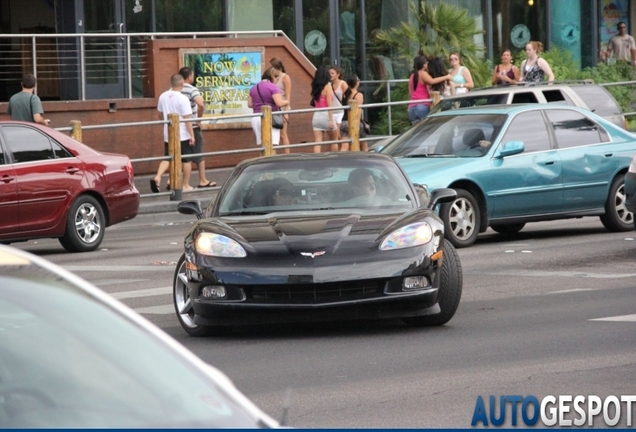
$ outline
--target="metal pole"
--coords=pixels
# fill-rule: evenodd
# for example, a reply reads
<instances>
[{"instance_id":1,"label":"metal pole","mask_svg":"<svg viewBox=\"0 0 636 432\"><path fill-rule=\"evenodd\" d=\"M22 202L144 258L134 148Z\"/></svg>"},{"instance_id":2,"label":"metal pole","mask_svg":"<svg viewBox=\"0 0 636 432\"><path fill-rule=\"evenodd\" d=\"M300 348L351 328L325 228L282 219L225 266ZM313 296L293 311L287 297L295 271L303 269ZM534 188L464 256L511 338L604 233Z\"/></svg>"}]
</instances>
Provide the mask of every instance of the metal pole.
<instances>
[{"instance_id":1,"label":"metal pole","mask_svg":"<svg viewBox=\"0 0 636 432\"><path fill-rule=\"evenodd\" d=\"M389 135L392 135L392 107L390 104L388 107L388 121L389 119L388 131ZM387 102L391 103L391 88L392 84L389 79L388 81L387 79Z\"/></svg>"},{"instance_id":2,"label":"metal pole","mask_svg":"<svg viewBox=\"0 0 636 432\"><path fill-rule=\"evenodd\" d=\"M127 76L128 82L128 99L132 99L133 95L132 94L132 78L131 55L131 50L130 35L126 36L127 45L126 49L127 51L127 72L128 78Z\"/></svg>"},{"instance_id":3,"label":"metal pole","mask_svg":"<svg viewBox=\"0 0 636 432\"><path fill-rule=\"evenodd\" d=\"M85 65L85 52L84 45L85 39L84 35L80 35L80 84L81 86L80 91L81 99L82 101L86 100L85 93L86 88Z\"/></svg>"},{"instance_id":4,"label":"metal pole","mask_svg":"<svg viewBox=\"0 0 636 432\"><path fill-rule=\"evenodd\" d=\"M33 70L33 74L37 81L37 71L36 50L36 37L32 37L32 56ZM34 93L37 94L37 85L34 90Z\"/></svg>"}]
</instances>

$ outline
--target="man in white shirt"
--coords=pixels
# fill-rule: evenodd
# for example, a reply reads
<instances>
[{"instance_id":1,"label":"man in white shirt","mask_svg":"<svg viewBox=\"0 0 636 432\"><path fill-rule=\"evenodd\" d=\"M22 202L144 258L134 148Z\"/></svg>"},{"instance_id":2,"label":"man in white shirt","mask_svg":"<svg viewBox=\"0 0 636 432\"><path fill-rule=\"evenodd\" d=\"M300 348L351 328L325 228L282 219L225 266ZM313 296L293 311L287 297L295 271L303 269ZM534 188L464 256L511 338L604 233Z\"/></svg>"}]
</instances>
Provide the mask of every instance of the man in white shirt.
<instances>
[{"instance_id":1,"label":"man in white shirt","mask_svg":"<svg viewBox=\"0 0 636 432\"><path fill-rule=\"evenodd\" d=\"M168 120L168 114L179 114L180 121L186 119L193 117L189 99L181 93L184 83L183 77L179 74L176 74L171 77L171 89L161 94L158 101L158 108L160 120ZM194 154L195 135L194 135L192 122L180 122L180 129L181 151L182 156ZM169 169L169 160L161 161L155 178L150 180L151 190L155 193L160 191L161 176ZM189 184L191 172L191 162L183 162L183 190L191 190L193 189ZM169 156L168 139L168 124L164 125L164 143L165 155Z\"/></svg>"},{"instance_id":2,"label":"man in white shirt","mask_svg":"<svg viewBox=\"0 0 636 432\"><path fill-rule=\"evenodd\" d=\"M636 63L636 43L633 37L627 33L626 27L626 23L621 21L617 24L618 34L612 37L608 43L607 52L607 58L614 56L618 60L628 61L633 67Z\"/></svg>"}]
</instances>

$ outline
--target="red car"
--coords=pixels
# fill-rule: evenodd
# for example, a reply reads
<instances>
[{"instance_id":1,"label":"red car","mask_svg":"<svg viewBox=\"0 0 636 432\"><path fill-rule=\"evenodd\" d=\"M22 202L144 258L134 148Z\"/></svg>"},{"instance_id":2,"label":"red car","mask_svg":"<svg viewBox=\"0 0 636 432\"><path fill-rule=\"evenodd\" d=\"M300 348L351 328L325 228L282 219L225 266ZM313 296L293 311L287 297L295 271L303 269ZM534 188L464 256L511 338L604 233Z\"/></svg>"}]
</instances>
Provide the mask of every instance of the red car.
<instances>
[{"instance_id":1,"label":"red car","mask_svg":"<svg viewBox=\"0 0 636 432\"><path fill-rule=\"evenodd\" d=\"M60 132L50 128L31 123L5 121L0 123L0 242L7 243L37 238L58 238L63 247L70 252L83 252L96 250L102 242L106 227L136 217L139 205L139 191L134 187L132 166L128 156L98 152Z\"/></svg>"}]
</instances>

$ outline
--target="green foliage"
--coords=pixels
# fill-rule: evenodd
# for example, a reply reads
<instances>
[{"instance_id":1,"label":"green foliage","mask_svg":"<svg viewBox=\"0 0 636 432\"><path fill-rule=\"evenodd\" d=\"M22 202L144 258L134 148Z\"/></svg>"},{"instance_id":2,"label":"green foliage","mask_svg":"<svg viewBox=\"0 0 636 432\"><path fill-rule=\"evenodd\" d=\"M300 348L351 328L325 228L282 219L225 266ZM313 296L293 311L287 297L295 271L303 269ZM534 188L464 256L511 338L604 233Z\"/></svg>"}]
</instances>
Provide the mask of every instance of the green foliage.
<instances>
[{"instance_id":1,"label":"green foliage","mask_svg":"<svg viewBox=\"0 0 636 432\"><path fill-rule=\"evenodd\" d=\"M618 62L612 65L600 64L596 67L588 67L579 73L579 79L592 79L596 84L607 83L622 82L634 80L634 71L628 62ZM624 112L634 111L632 105L636 99L634 95L635 85L619 85L617 86L607 86L606 89L612 94L619 104Z\"/></svg>"}]
</instances>

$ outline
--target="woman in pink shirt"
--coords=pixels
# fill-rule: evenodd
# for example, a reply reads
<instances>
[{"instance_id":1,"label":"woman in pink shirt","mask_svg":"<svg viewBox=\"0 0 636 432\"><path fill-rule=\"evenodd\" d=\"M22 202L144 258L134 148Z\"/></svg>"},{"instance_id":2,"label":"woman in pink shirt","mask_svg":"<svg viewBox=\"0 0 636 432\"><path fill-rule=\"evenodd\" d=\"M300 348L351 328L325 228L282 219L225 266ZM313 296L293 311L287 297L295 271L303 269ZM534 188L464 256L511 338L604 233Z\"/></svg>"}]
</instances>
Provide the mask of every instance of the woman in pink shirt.
<instances>
[{"instance_id":1,"label":"woman in pink shirt","mask_svg":"<svg viewBox=\"0 0 636 432\"><path fill-rule=\"evenodd\" d=\"M438 84L451 79L450 73L441 77L433 78L427 71L428 61L426 57L422 55L414 58L413 72L409 79L409 94L411 100L415 100L430 99L428 86ZM409 118L412 125L427 117L430 111L430 102L416 102L408 105Z\"/></svg>"},{"instance_id":2,"label":"woman in pink shirt","mask_svg":"<svg viewBox=\"0 0 636 432\"><path fill-rule=\"evenodd\" d=\"M333 103L333 91L330 80L329 70L325 66L320 66L317 70L311 84L311 92L313 104L315 108L321 108L332 107ZM334 118L334 111L331 110L327 111L318 111L314 112L312 120L312 126L314 134L314 142L322 142L324 132L327 132L329 140L337 140L337 135L336 126ZM314 145L314 153L321 153L321 145ZM338 144L331 144L331 151L338 151Z\"/></svg>"}]
</instances>

